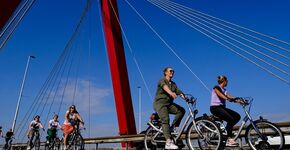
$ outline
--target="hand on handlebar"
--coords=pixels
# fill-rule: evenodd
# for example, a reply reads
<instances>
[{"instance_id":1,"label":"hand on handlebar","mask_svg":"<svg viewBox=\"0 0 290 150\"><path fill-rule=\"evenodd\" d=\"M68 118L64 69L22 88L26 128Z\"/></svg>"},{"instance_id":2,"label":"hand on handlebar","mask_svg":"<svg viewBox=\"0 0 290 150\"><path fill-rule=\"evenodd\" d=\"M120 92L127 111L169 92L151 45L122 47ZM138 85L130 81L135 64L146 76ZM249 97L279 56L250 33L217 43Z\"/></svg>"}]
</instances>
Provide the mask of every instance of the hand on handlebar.
<instances>
[{"instance_id":1,"label":"hand on handlebar","mask_svg":"<svg viewBox=\"0 0 290 150\"><path fill-rule=\"evenodd\" d=\"M171 92L170 95L170 96L174 98L174 99L178 97L177 96L175 92Z\"/></svg>"}]
</instances>

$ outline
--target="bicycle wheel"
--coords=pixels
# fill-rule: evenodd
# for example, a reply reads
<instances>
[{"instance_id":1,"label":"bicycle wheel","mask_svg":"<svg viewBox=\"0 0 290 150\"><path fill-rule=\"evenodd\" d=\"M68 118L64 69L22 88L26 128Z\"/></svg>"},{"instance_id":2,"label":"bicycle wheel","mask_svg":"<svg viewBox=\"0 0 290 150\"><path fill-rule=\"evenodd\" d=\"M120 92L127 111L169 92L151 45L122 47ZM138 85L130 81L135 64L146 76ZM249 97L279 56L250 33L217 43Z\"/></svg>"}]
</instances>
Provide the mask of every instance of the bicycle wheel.
<instances>
[{"instance_id":1,"label":"bicycle wheel","mask_svg":"<svg viewBox=\"0 0 290 150\"><path fill-rule=\"evenodd\" d=\"M154 130L151 126L150 128L148 128L145 134L144 139L144 146L145 150L156 150L157 148L157 142L155 141L156 137L154 137L158 131ZM164 140L165 142L165 139Z\"/></svg>"},{"instance_id":2,"label":"bicycle wheel","mask_svg":"<svg viewBox=\"0 0 290 150\"><path fill-rule=\"evenodd\" d=\"M81 135L79 134L75 136L73 144L74 144L73 148L74 146L74 150L84 150L84 141Z\"/></svg>"},{"instance_id":3,"label":"bicycle wheel","mask_svg":"<svg viewBox=\"0 0 290 150\"><path fill-rule=\"evenodd\" d=\"M60 139L59 138L55 138L54 143L54 150L60 150L61 144L62 144Z\"/></svg>"},{"instance_id":4,"label":"bicycle wheel","mask_svg":"<svg viewBox=\"0 0 290 150\"><path fill-rule=\"evenodd\" d=\"M40 150L40 139L38 138L36 138L34 142L34 149L36 150Z\"/></svg>"},{"instance_id":5,"label":"bicycle wheel","mask_svg":"<svg viewBox=\"0 0 290 150\"><path fill-rule=\"evenodd\" d=\"M188 147L192 150L198 146L200 149L205 150L219 150L222 144L222 137L220 128L216 125L216 123L206 119L201 118L197 118L196 121L196 128L195 127L193 123L190 124L187 129L186 139ZM200 134L198 134L196 130L197 129Z\"/></svg>"},{"instance_id":6,"label":"bicycle wheel","mask_svg":"<svg viewBox=\"0 0 290 150\"><path fill-rule=\"evenodd\" d=\"M256 129L256 131L252 124L248 126L245 133L246 140L250 147L254 150L260 149L263 150L274 150L282 150L285 142L284 136L281 130L274 124L270 122L263 120L258 120L254 122ZM258 131L261 133L260 135L258 132Z\"/></svg>"}]
</instances>

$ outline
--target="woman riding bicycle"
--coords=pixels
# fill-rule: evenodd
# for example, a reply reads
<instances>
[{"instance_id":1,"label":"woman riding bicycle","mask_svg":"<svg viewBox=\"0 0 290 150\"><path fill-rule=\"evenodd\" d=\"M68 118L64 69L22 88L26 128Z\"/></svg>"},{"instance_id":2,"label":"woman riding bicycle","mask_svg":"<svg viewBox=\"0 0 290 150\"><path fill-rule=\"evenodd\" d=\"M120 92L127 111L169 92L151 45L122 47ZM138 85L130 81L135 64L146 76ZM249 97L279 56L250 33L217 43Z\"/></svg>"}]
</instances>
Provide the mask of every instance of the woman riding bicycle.
<instances>
[{"instance_id":1,"label":"woman riding bicycle","mask_svg":"<svg viewBox=\"0 0 290 150\"><path fill-rule=\"evenodd\" d=\"M76 109L75 105L71 105L65 115L65 121L63 125L64 139L64 149L68 149L67 148L68 135L72 133L76 127L74 127L78 124L76 123L79 122L83 125L84 124L83 120L80 115Z\"/></svg>"},{"instance_id":2,"label":"woman riding bicycle","mask_svg":"<svg viewBox=\"0 0 290 150\"><path fill-rule=\"evenodd\" d=\"M50 120L48 124L48 128L47 133L48 136L46 137L47 139L47 143L51 142L52 139L56 138L57 134L57 128L61 128L61 127L58 120L58 115L56 114L52 117L54 118Z\"/></svg>"},{"instance_id":3,"label":"woman riding bicycle","mask_svg":"<svg viewBox=\"0 0 290 150\"><path fill-rule=\"evenodd\" d=\"M166 139L165 149L178 149L178 146L175 145L171 139L171 134L169 122L169 114L175 114L175 118L174 119L171 127L173 128L178 127L185 113L185 109L182 107L173 102L174 99L178 97L176 96L179 95L184 99L186 98L182 92L172 80L174 74L174 70L170 67L166 67L163 71L163 73L164 77L161 78L158 83L156 95L154 103L154 109L158 114L160 118L161 119L163 132Z\"/></svg>"},{"instance_id":4,"label":"woman riding bicycle","mask_svg":"<svg viewBox=\"0 0 290 150\"><path fill-rule=\"evenodd\" d=\"M39 114L38 116L37 114L34 118L33 122L32 120L29 126L29 130L28 134L29 142L28 142L29 144L27 148L28 150L33 146L32 142L33 144L33 140L36 132L39 132L39 129L43 129L44 131L44 128L42 124L41 123Z\"/></svg>"},{"instance_id":5,"label":"woman riding bicycle","mask_svg":"<svg viewBox=\"0 0 290 150\"><path fill-rule=\"evenodd\" d=\"M226 128L227 134L227 141L226 145L229 146L237 146L238 144L237 142L232 139L233 135L232 131L235 124L239 121L241 117L240 116L238 113L230 109L226 108L226 100L230 101L231 102L241 103L243 102L238 99L234 99L236 98L230 95L229 94L225 88L227 86L228 82L227 77L222 75L220 76L218 76L217 83L218 81L218 85L214 86L211 96L211 103L210 110L212 114L223 120L227 122Z\"/></svg>"}]
</instances>

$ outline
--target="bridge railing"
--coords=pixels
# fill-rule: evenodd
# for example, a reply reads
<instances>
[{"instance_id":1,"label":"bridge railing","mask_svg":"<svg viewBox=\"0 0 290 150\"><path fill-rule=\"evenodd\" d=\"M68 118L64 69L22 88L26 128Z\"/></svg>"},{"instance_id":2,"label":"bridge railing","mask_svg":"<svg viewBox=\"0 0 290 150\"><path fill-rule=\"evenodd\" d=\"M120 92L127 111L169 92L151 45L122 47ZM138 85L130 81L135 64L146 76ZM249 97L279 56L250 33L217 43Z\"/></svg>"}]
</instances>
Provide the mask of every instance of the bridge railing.
<instances>
[{"instance_id":1,"label":"bridge railing","mask_svg":"<svg viewBox=\"0 0 290 150\"><path fill-rule=\"evenodd\" d=\"M85 138L84 140L85 144L94 144L96 145L96 149L98 149L99 145L100 144L119 143L123 143L121 142L127 143L127 150L128 148L128 143L136 143L138 144L134 146L142 145L144 140L144 134L138 134L134 135L129 135L111 136L102 137L90 138ZM280 122L275 124L279 127L281 127L280 128L285 135L285 136L289 136L290 134L290 122ZM16 143L14 144L13 145L13 149L26 149L26 143ZM239 126L235 126L234 128L234 132L237 132ZM242 138L244 135L244 133L246 128L244 128L242 133L241 136ZM289 147L290 145L290 141L286 141L286 145L287 143ZM44 142L43 141L41 145L44 146ZM184 134L181 138L185 138Z\"/></svg>"}]
</instances>

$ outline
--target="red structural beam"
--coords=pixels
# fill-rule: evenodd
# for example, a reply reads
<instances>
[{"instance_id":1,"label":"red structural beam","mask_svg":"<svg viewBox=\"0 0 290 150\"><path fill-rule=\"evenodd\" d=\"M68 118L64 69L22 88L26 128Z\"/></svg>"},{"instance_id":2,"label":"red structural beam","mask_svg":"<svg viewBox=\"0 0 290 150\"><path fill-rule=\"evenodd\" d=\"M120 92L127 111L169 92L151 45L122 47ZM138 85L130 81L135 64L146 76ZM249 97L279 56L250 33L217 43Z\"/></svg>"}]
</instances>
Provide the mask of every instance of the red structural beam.
<instances>
[{"instance_id":1,"label":"red structural beam","mask_svg":"<svg viewBox=\"0 0 290 150\"><path fill-rule=\"evenodd\" d=\"M101 0L102 15L103 19L103 23L105 34L107 48L110 66L111 73L114 92L116 107L118 118L119 130L119 134L122 135L132 134L136 134L136 129L133 108L132 103L129 83L127 70L125 57L122 36L121 29L118 20L118 13L117 4L116 0Z\"/></svg>"},{"instance_id":2,"label":"red structural beam","mask_svg":"<svg viewBox=\"0 0 290 150\"><path fill-rule=\"evenodd\" d=\"M0 0L0 33L1 31L5 25L6 23L12 15L14 11L15 11L19 4L20 4L21 0Z\"/></svg>"}]
</instances>

